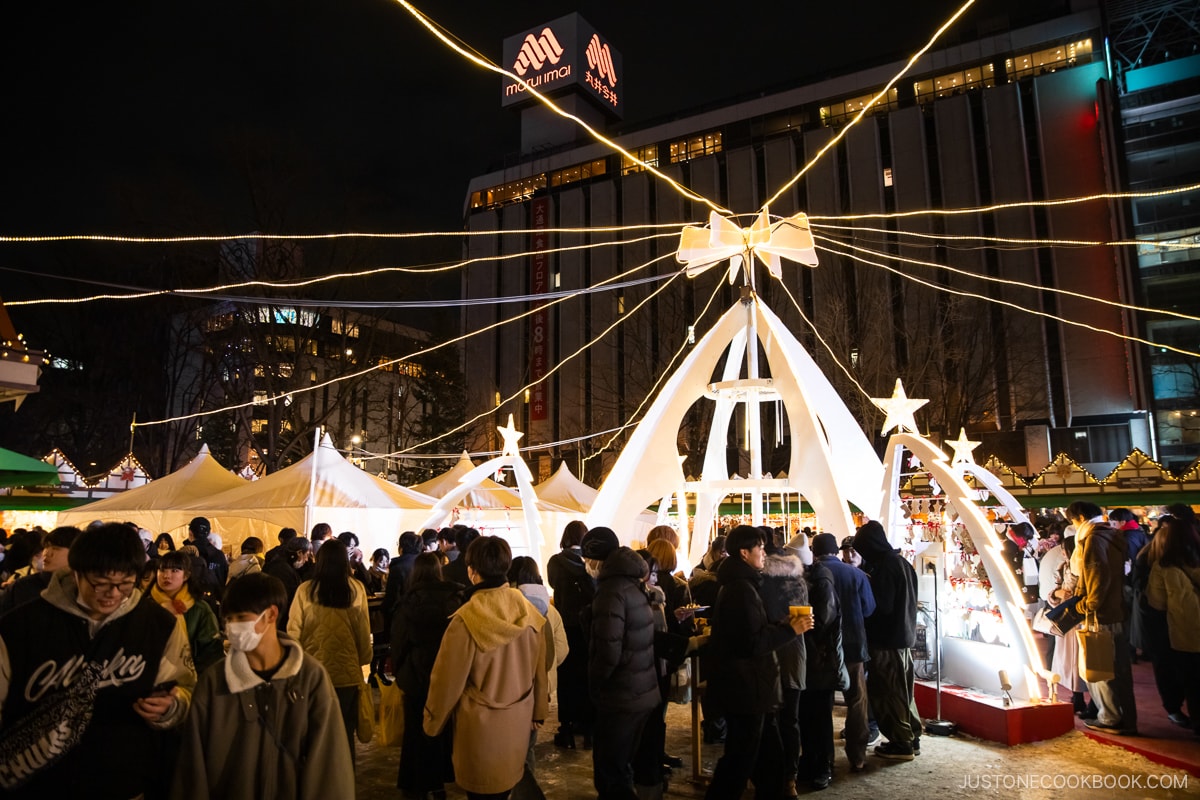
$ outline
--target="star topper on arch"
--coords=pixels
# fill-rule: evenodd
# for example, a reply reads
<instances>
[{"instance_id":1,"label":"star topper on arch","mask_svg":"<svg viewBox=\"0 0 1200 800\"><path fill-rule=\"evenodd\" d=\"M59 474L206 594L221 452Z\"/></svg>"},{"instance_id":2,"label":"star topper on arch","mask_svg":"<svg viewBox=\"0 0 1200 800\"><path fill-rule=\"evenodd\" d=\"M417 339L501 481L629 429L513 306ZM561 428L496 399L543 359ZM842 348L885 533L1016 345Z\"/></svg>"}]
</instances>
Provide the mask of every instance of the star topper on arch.
<instances>
[{"instance_id":1,"label":"star topper on arch","mask_svg":"<svg viewBox=\"0 0 1200 800\"><path fill-rule=\"evenodd\" d=\"M881 435L887 435L891 430L898 428L903 432L920 433L919 429L915 422L914 412L929 402L927 399L909 399L905 393L901 379L897 378L893 394L890 398L871 398L872 403L885 412L885 418L881 431Z\"/></svg>"},{"instance_id":2,"label":"star topper on arch","mask_svg":"<svg viewBox=\"0 0 1200 800\"><path fill-rule=\"evenodd\" d=\"M781 258L814 267L819 263L806 213L800 212L772 223L768 209L764 207L756 216L750 227L742 228L731 218L711 212L708 227L687 226L683 229L676 257L678 262L686 264L686 275L692 278L724 260L729 259L729 283L735 282L744 260L751 260L756 256L766 267L771 276L778 279L782 276ZM754 283L747 263L747 283Z\"/></svg>"}]
</instances>

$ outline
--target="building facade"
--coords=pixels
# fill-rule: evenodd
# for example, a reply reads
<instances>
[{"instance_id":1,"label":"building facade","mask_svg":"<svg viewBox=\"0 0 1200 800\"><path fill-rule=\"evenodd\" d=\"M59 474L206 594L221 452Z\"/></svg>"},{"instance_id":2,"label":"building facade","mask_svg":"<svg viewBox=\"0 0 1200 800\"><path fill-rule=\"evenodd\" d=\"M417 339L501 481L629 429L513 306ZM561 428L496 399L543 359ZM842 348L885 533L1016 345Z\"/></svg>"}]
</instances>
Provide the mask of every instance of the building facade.
<instances>
[{"instance_id":1,"label":"building facade","mask_svg":"<svg viewBox=\"0 0 1200 800\"><path fill-rule=\"evenodd\" d=\"M1019 472L1035 473L1061 451L1102 472L1136 448L1155 454L1153 403L1162 372L1146 349L1105 332L1137 336L1145 321L1105 301L1132 303L1142 295L1145 270L1131 248L1030 245L1028 241L1120 239L1131 217L1127 203L1105 200L948 215L926 213L1120 192L1126 182L1122 120L1132 121L1107 55L1104 10L1098 3L1076 3L1077 12L930 52L794 186L770 205L771 215L810 214L821 263L814 270L787 264L781 282L759 275L758 292L800 338L870 433L879 425L868 396L887 396L899 376L911 395L932 400L917 418L934 438L956 436L961 426L984 443L975 456L996 455ZM598 143L543 143L518 164L472 179L466 198L466 257L462 291L467 299L547 294L546 303L468 306L463 312L463 332L478 331L526 311L528 315L465 341L470 416L493 407L499 420L514 412L532 444L559 442L538 461L543 474L558 456L591 479L601 478L622 439L612 433L634 418L680 355L738 297L720 269L681 279L673 255L682 225L706 222L709 210ZM623 132L616 141L684 186L743 216L741 224L816 156L904 64L896 62ZM766 410L762 428L780 445L789 437L787 421ZM705 431L684 429L680 453L699 453ZM741 448L730 433L729 470L737 473ZM1160 173L1154 185L1188 183ZM685 474L699 471L699 457L685 464ZM618 288L588 290L608 280Z\"/></svg>"}]
</instances>

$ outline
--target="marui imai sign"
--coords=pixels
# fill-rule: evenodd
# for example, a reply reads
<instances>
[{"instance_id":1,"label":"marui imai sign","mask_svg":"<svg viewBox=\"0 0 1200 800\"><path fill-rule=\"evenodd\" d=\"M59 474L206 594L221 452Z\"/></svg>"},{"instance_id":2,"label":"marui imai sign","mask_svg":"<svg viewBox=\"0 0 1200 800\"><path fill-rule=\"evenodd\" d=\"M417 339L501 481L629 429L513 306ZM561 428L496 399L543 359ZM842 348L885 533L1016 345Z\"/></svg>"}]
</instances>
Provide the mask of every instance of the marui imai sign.
<instances>
[{"instance_id":1,"label":"marui imai sign","mask_svg":"<svg viewBox=\"0 0 1200 800\"><path fill-rule=\"evenodd\" d=\"M569 87L576 87L613 117L623 117L623 75L621 54L577 12L505 39L503 46L503 66L541 93L557 93ZM508 106L531 101L524 86L509 78L504 78L502 85L502 106Z\"/></svg>"}]
</instances>

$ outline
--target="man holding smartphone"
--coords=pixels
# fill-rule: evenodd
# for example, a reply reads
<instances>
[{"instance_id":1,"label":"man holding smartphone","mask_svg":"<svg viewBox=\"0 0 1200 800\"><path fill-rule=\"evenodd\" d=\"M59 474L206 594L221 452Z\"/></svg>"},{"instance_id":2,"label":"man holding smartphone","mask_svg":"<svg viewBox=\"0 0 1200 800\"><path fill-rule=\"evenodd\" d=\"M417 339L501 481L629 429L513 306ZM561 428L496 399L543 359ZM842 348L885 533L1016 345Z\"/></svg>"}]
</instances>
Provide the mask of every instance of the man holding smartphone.
<instances>
[{"instance_id":1,"label":"man holding smartphone","mask_svg":"<svg viewBox=\"0 0 1200 800\"><path fill-rule=\"evenodd\" d=\"M68 555L70 570L57 573L40 597L0 619L0 785L5 797L70 797L130 798L142 795L161 779L157 765L145 755L157 750L159 732L177 725L185 718L196 679L185 628L168 611L153 603L144 603L136 584L147 554L136 530L122 524L100 524L89 528L77 538Z\"/></svg>"}]
</instances>

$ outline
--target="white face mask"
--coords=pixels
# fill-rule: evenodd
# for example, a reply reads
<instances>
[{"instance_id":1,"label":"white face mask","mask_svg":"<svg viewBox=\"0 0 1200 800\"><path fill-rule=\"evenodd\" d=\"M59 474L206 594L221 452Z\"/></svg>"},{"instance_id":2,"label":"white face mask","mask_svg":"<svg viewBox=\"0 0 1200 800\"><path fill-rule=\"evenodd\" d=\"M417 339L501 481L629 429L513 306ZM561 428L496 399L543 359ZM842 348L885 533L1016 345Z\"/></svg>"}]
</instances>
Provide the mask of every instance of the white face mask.
<instances>
[{"instance_id":1,"label":"white face mask","mask_svg":"<svg viewBox=\"0 0 1200 800\"><path fill-rule=\"evenodd\" d=\"M255 630L257 624L264 619L265 610L253 621L227 621L226 630L231 650L245 652L252 651L256 649L266 632L259 632Z\"/></svg>"}]
</instances>

